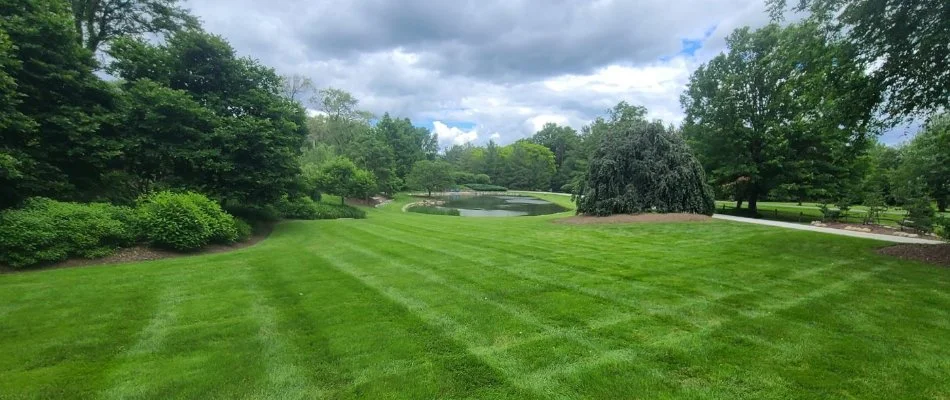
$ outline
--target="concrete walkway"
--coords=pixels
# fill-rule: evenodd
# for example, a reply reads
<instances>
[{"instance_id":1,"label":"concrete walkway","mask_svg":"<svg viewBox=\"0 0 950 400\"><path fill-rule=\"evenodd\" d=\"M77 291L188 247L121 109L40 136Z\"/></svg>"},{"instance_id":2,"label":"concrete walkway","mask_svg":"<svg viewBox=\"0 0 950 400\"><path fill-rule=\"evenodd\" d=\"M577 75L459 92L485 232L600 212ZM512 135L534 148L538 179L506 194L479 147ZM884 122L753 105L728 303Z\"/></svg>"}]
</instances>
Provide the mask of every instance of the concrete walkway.
<instances>
[{"instance_id":1,"label":"concrete walkway","mask_svg":"<svg viewBox=\"0 0 950 400\"><path fill-rule=\"evenodd\" d=\"M938 240L918 238L912 238L897 236L853 231L808 225L776 221L733 216L719 214L715 214L712 218L731 221L749 223L801 230L826 233L847 236L900 243L925 244L941 244L946 242Z\"/></svg>"}]
</instances>

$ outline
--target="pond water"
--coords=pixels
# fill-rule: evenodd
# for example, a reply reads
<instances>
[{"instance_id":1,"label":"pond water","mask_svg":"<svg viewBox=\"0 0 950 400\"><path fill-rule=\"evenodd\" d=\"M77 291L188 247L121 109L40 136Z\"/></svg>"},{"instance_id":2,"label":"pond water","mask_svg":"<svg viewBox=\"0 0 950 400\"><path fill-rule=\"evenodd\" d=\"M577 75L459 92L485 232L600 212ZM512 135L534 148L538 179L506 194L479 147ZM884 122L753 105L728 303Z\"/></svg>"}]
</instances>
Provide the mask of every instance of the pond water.
<instances>
[{"instance_id":1,"label":"pond water","mask_svg":"<svg viewBox=\"0 0 950 400\"><path fill-rule=\"evenodd\" d=\"M443 207L459 209L461 216L476 217L503 217L552 214L566 211L567 209L551 202L534 197L502 195L451 195L440 198L445 201Z\"/></svg>"}]
</instances>

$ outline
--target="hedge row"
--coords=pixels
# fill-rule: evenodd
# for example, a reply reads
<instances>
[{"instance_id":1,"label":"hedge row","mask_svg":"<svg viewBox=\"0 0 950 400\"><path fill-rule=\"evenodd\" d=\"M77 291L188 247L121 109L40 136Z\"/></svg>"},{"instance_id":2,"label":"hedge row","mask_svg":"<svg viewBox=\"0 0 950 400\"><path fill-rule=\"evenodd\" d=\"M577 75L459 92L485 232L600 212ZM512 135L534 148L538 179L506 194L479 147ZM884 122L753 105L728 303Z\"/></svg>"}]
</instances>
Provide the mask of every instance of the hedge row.
<instances>
[{"instance_id":1,"label":"hedge row","mask_svg":"<svg viewBox=\"0 0 950 400\"><path fill-rule=\"evenodd\" d=\"M101 203L84 204L58 201L42 198L34 198L27 201L22 208L0 211L0 264L16 268L64 260L72 257L95 258L110 255L117 249L144 242L156 247L182 251L194 250L211 243L227 244L245 239L251 235L251 226L223 211L217 203L200 194L160 192L139 200L134 208Z\"/></svg>"},{"instance_id":2,"label":"hedge row","mask_svg":"<svg viewBox=\"0 0 950 400\"><path fill-rule=\"evenodd\" d=\"M312 220L329 219L350 218L361 219L366 217L365 211L352 206L332 204L317 202L306 196L291 198L285 196L280 199L276 205L277 210L280 216L289 219L297 219Z\"/></svg>"},{"instance_id":3,"label":"hedge row","mask_svg":"<svg viewBox=\"0 0 950 400\"><path fill-rule=\"evenodd\" d=\"M497 191L502 192L509 190L505 187L496 185L487 184L469 183L462 185L472 190L477 191Z\"/></svg>"}]
</instances>

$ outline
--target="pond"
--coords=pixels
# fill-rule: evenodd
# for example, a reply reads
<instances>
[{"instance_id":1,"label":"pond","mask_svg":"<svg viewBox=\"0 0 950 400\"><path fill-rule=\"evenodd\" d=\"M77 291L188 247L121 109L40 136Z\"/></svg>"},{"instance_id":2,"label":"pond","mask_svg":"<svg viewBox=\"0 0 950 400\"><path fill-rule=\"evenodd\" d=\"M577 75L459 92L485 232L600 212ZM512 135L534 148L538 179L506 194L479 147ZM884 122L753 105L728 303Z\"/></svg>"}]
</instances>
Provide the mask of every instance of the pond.
<instances>
[{"instance_id":1,"label":"pond","mask_svg":"<svg viewBox=\"0 0 950 400\"><path fill-rule=\"evenodd\" d=\"M441 198L445 202L442 207L458 209L461 216L474 217L498 217L527 216L551 214L565 211L568 209L554 203L534 197L505 195L449 195Z\"/></svg>"}]
</instances>

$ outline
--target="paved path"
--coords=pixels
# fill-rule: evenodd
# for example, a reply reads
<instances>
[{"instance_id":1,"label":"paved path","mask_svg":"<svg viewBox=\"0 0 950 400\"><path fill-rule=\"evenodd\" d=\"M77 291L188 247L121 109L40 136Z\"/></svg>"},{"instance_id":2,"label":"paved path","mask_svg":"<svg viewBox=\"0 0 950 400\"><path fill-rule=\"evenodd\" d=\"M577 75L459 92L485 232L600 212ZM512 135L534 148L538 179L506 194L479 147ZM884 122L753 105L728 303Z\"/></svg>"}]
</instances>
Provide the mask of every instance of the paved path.
<instances>
[{"instance_id":1,"label":"paved path","mask_svg":"<svg viewBox=\"0 0 950 400\"><path fill-rule=\"evenodd\" d=\"M851 231L839 229L792 223L734 216L718 214L714 214L713 218L724 220L780 227L792 229L802 230L840 235L900 243L929 244L940 244L945 242L937 240L917 238L912 238L881 234Z\"/></svg>"}]
</instances>

